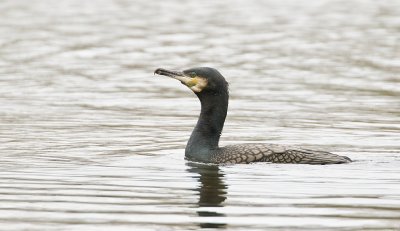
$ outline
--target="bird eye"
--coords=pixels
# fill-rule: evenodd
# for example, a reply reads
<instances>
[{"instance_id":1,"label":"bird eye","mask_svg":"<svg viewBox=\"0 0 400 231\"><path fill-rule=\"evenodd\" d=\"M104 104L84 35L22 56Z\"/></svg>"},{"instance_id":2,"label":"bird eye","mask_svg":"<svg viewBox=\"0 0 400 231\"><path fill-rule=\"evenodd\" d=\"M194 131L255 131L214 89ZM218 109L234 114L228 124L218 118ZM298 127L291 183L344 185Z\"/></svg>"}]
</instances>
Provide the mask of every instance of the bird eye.
<instances>
[{"instance_id":1,"label":"bird eye","mask_svg":"<svg viewBox=\"0 0 400 231\"><path fill-rule=\"evenodd\" d=\"M189 75L189 76L193 78L197 76L198 75L194 72L190 72Z\"/></svg>"}]
</instances>

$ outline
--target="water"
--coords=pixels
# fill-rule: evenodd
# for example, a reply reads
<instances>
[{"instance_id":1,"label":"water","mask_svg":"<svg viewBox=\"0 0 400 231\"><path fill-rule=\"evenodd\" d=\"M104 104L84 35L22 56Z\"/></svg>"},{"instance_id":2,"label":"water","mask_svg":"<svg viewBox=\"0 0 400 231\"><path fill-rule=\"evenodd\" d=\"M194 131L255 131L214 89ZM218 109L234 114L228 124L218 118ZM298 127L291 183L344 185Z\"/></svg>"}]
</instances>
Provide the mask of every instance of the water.
<instances>
[{"instance_id":1,"label":"water","mask_svg":"<svg viewBox=\"0 0 400 231\"><path fill-rule=\"evenodd\" d=\"M181 1L111 0L95 1L5 0L0 3L0 224L1 230L198 230L204 228L214 230L400 230L400 55L400 1L338 1L332 0L306 1ZM199 113L199 103L192 93L178 82L151 74L158 67L181 69L195 66L211 66L220 70L230 82L231 101L221 145L245 142L262 142L298 145L346 155L356 161L350 164L325 166L260 164L228 166L206 166L188 162L183 159L185 145Z\"/></svg>"}]
</instances>

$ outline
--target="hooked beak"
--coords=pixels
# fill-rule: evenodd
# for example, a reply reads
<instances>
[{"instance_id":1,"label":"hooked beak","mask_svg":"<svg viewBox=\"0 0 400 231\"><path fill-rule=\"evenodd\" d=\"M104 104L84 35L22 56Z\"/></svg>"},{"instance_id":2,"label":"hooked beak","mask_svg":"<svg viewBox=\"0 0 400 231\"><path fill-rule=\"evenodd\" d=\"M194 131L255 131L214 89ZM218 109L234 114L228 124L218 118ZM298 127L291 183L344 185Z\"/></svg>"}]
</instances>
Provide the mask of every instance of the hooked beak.
<instances>
[{"instance_id":1,"label":"hooked beak","mask_svg":"<svg viewBox=\"0 0 400 231\"><path fill-rule=\"evenodd\" d=\"M183 84L190 88L190 89L196 93L198 93L202 91L207 85L208 81L206 79L198 77L191 77L187 75L183 72L167 70L162 68L159 68L154 71L154 74L162 75L170 77L178 80Z\"/></svg>"},{"instance_id":2,"label":"hooked beak","mask_svg":"<svg viewBox=\"0 0 400 231\"><path fill-rule=\"evenodd\" d=\"M188 86L188 84L192 79L191 77L187 76L182 72L176 71L168 70L161 68L159 68L155 70L154 73L155 74L167 76L178 80L181 81L182 84L184 84Z\"/></svg>"},{"instance_id":3,"label":"hooked beak","mask_svg":"<svg viewBox=\"0 0 400 231\"><path fill-rule=\"evenodd\" d=\"M154 71L154 74L163 75L173 78L175 78L175 80L177 76L181 76L181 77L185 75L181 72L168 70L161 68L159 68Z\"/></svg>"}]
</instances>

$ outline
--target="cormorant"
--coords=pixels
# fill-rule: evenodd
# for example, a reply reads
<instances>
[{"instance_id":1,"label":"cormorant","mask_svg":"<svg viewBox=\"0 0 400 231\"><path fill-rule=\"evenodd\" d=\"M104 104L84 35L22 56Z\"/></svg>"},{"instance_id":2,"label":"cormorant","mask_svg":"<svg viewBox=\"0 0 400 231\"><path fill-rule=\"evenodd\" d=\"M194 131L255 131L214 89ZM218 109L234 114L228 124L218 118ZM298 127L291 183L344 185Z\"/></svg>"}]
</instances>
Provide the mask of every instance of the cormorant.
<instances>
[{"instance_id":1,"label":"cormorant","mask_svg":"<svg viewBox=\"0 0 400 231\"><path fill-rule=\"evenodd\" d=\"M230 145L223 147L219 147L219 141L227 113L229 94L227 81L216 69L207 67L198 67L181 71L173 71L160 68L155 70L155 74L167 76L178 80L183 84L190 88L197 96L201 103L201 112L197 124L192 133L185 149L185 156L188 160L207 163L222 164L230 164L260 162L285 163L312 164L334 164L347 163L352 162L350 158L322 151L311 150L293 146L287 146L275 144L253 143Z\"/></svg>"}]
</instances>

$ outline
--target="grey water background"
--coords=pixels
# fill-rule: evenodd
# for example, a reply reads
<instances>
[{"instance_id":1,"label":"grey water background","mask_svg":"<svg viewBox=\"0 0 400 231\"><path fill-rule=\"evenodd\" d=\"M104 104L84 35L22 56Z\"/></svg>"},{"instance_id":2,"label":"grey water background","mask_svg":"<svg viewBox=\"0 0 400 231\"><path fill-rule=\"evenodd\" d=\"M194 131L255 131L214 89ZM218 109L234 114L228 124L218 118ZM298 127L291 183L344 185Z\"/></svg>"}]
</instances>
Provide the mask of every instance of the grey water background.
<instances>
[{"instance_id":1,"label":"grey water background","mask_svg":"<svg viewBox=\"0 0 400 231\"><path fill-rule=\"evenodd\" d=\"M0 230L9 230L311 230L400 230L400 1L341 0L283 1L254 0L238 1L194 1L100 0L96 1L2 0L0 7ZM226 124L221 141L222 145L245 142L258 142L299 145L310 148L326 150L351 157L355 162L350 164L325 166L260 164L225 166L208 166L184 161L184 147L198 116L200 106L194 94L175 80L152 75L157 67L182 69L195 66L211 66L220 70L230 83L231 100Z\"/></svg>"}]
</instances>

